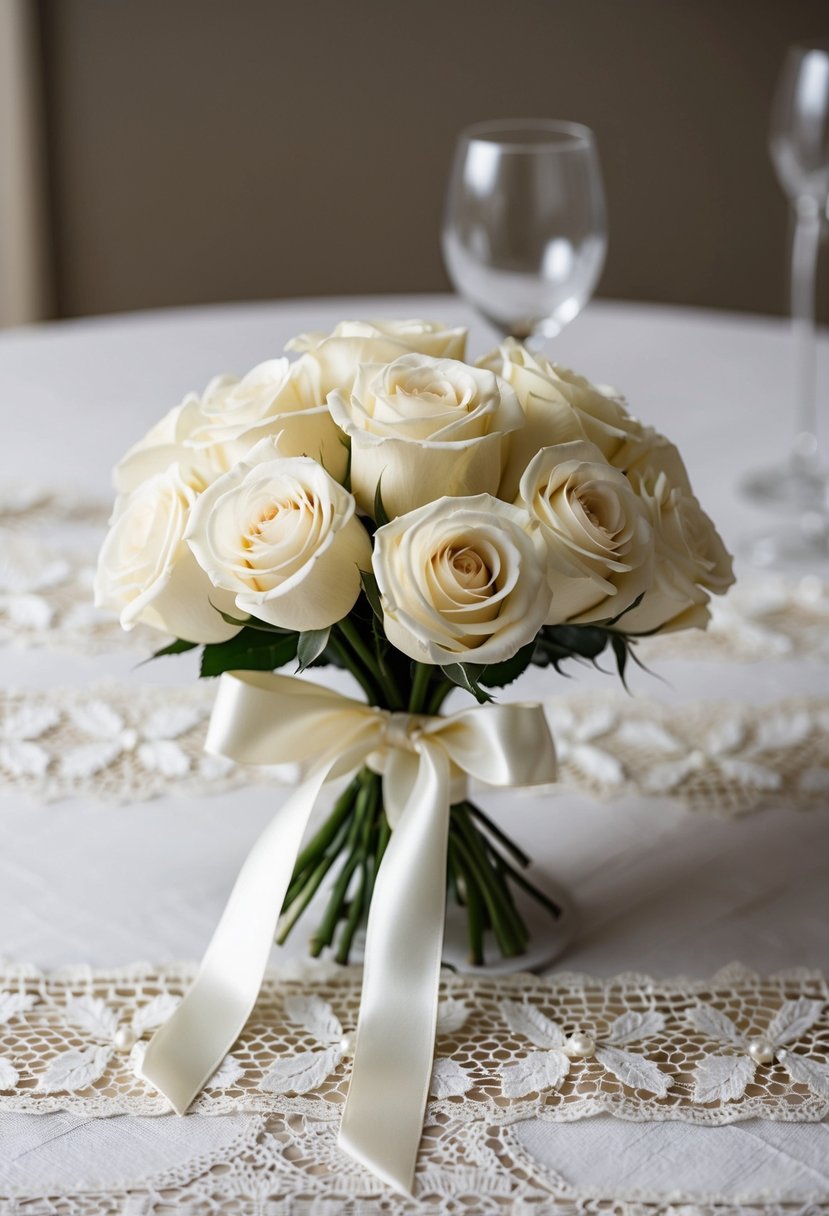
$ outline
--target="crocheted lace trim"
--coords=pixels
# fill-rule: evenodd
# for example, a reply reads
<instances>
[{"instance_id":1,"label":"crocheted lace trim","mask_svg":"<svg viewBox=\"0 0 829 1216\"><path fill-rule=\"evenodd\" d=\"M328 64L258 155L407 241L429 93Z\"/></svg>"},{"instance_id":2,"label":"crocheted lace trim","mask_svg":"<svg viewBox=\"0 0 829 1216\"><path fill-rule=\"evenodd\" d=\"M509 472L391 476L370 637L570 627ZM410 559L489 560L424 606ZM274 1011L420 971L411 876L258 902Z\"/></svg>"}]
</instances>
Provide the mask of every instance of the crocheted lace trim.
<instances>
[{"instance_id":1,"label":"crocheted lace trim","mask_svg":"<svg viewBox=\"0 0 829 1216\"><path fill-rule=\"evenodd\" d=\"M428 1120L499 1125L529 1118L572 1120L604 1112L629 1120L681 1120L713 1126L753 1117L781 1121L815 1121L829 1114L829 989L824 975L803 969L763 977L735 965L706 980L660 980L630 973L604 980L564 972L545 978L522 974L494 977L443 972L436 1055ZM73 968L45 975L23 964L0 970L0 1109L31 1112L68 1110L82 1116L157 1115L168 1110L165 1100L135 1074L150 1032L168 1017L195 975L192 966L137 966L112 972ZM318 964L268 976L245 1031L191 1108L201 1114L256 1113L325 1121L338 1117L351 1074L347 1035L355 1029L360 997L361 970Z\"/></svg>"}]
</instances>

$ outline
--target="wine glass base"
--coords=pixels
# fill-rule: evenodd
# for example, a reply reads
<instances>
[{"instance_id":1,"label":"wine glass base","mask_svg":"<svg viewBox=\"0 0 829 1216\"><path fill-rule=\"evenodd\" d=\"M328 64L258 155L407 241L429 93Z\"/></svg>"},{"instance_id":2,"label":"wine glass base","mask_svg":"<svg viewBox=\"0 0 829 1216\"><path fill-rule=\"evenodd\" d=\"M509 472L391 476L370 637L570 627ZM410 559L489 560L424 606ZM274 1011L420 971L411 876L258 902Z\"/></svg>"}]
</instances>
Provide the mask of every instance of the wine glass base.
<instances>
[{"instance_id":1,"label":"wine glass base","mask_svg":"<svg viewBox=\"0 0 829 1216\"><path fill-rule=\"evenodd\" d=\"M739 485L744 495L760 505L794 511L822 511L829 502L829 472L820 466L793 461L778 467L761 469L747 475Z\"/></svg>"},{"instance_id":2,"label":"wine glass base","mask_svg":"<svg viewBox=\"0 0 829 1216\"><path fill-rule=\"evenodd\" d=\"M795 573L819 573L829 576L829 514L821 511L807 511L791 522L775 525L747 539L742 546L744 554L753 565L766 569L782 569Z\"/></svg>"}]
</instances>

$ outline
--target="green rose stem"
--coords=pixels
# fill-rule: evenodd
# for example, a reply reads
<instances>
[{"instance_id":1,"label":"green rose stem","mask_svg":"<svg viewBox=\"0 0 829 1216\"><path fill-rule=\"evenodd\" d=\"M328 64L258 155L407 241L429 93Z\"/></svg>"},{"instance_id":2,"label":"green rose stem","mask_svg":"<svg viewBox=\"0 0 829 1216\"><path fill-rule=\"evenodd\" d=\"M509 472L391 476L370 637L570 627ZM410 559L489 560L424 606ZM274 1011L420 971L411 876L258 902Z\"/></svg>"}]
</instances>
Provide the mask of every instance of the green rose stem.
<instances>
[{"instance_id":1,"label":"green rose stem","mask_svg":"<svg viewBox=\"0 0 829 1216\"><path fill-rule=\"evenodd\" d=\"M378 655L372 652L363 640L353 623L346 616L336 626L351 647L355 654L370 672L384 695L387 702L387 707L394 710L401 710L403 706L403 700L390 674L382 668ZM349 664L350 670L355 671L353 665Z\"/></svg>"},{"instance_id":2,"label":"green rose stem","mask_svg":"<svg viewBox=\"0 0 829 1216\"><path fill-rule=\"evenodd\" d=\"M500 950L506 958L521 953L526 948L528 937L523 921L517 912L501 877L491 863L478 832L471 823L464 807L460 804L453 808L453 815L459 831L456 843L460 855L464 862L467 874L472 873L478 882Z\"/></svg>"},{"instance_id":3,"label":"green rose stem","mask_svg":"<svg viewBox=\"0 0 829 1216\"><path fill-rule=\"evenodd\" d=\"M313 866L332 840L352 810L353 804L361 786L361 775L357 775L349 784L337 800L331 814L299 854L295 863L294 872L299 878L309 867ZM290 900L291 888L286 899Z\"/></svg>"},{"instance_id":4,"label":"green rose stem","mask_svg":"<svg viewBox=\"0 0 829 1216\"><path fill-rule=\"evenodd\" d=\"M381 792L379 788L380 778L375 777L378 782L378 804L379 812L375 830L375 836L374 855L371 862L365 895L365 906L367 911L370 906L377 874L391 834L391 830L383 807L381 803Z\"/></svg>"},{"instance_id":5,"label":"green rose stem","mask_svg":"<svg viewBox=\"0 0 829 1216\"><path fill-rule=\"evenodd\" d=\"M324 946L329 946L332 942L338 921L340 919L352 876L361 859L360 841L368 804L371 800L372 784L363 781L355 801L353 818L345 847L348 852L347 858L335 882L328 905L318 928L310 942L310 953L317 958Z\"/></svg>"},{"instance_id":6,"label":"green rose stem","mask_svg":"<svg viewBox=\"0 0 829 1216\"><path fill-rule=\"evenodd\" d=\"M368 880L368 863L370 844L374 828L379 797L379 790L376 782L366 782L364 788L366 792L365 807L363 814L363 825L359 845L356 851L360 872L357 889L350 905L335 957L337 962L343 964L347 964L354 935L368 906L364 903Z\"/></svg>"},{"instance_id":7,"label":"green rose stem","mask_svg":"<svg viewBox=\"0 0 829 1216\"><path fill-rule=\"evenodd\" d=\"M467 929L469 945L468 961L474 965L481 965L484 961L484 932L486 925L485 908L475 881L467 876L458 854L455 839L450 835L448 851L449 855L449 869L452 874L458 901L466 906L467 914ZM460 886L463 882L463 895Z\"/></svg>"},{"instance_id":8,"label":"green rose stem","mask_svg":"<svg viewBox=\"0 0 829 1216\"><path fill-rule=\"evenodd\" d=\"M349 834L349 824L346 818L341 818L339 828L330 839L330 848L321 850L324 856L312 866L307 867L294 879L286 895L276 941L280 945L284 944L293 927L308 905L331 867L338 858ZM354 798L351 785L346 793L350 795L347 801L341 798L338 808L343 804L346 810L339 813L345 815L353 808ZM328 828L337 813L336 809L323 828Z\"/></svg>"},{"instance_id":9,"label":"green rose stem","mask_svg":"<svg viewBox=\"0 0 829 1216\"><path fill-rule=\"evenodd\" d=\"M413 663L413 679L408 708L410 713L420 713L427 697L432 671L429 665L421 663Z\"/></svg>"},{"instance_id":10,"label":"green rose stem","mask_svg":"<svg viewBox=\"0 0 829 1216\"><path fill-rule=\"evenodd\" d=\"M522 888L547 910L554 919L558 919L561 915L561 907L546 895L523 875L507 862L503 857L499 856L498 861L499 869L514 883Z\"/></svg>"},{"instance_id":11,"label":"green rose stem","mask_svg":"<svg viewBox=\"0 0 829 1216\"><path fill-rule=\"evenodd\" d=\"M369 672L365 671L361 665L354 662L346 648L334 634L332 629L329 639L328 645L340 661L351 673L363 689L370 704L381 704L383 699L381 687L373 683Z\"/></svg>"},{"instance_id":12,"label":"green rose stem","mask_svg":"<svg viewBox=\"0 0 829 1216\"><path fill-rule=\"evenodd\" d=\"M523 867L527 867L531 861L528 855L521 850L510 837L505 834L481 809L467 800L463 805L467 811L481 822L492 836L496 838L499 842L515 859Z\"/></svg>"}]
</instances>

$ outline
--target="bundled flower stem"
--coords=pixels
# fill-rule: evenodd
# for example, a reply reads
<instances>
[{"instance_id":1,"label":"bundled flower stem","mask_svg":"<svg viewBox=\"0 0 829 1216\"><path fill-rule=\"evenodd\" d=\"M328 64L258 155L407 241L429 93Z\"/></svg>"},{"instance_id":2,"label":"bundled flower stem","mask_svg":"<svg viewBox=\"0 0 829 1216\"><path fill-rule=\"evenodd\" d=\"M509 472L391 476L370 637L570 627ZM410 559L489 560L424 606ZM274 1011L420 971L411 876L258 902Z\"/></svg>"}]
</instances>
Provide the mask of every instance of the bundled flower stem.
<instances>
[{"instance_id":1,"label":"bundled flower stem","mask_svg":"<svg viewBox=\"0 0 829 1216\"><path fill-rule=\"evenodd\" d=\"M298 857L283 908L276 942L283 945L333 870L335 874L321 920L310 938L309 949L313 957L330 947L338 963L348 963L356 932L366 922L376 876L391 833L383 804L381 776L364 765L340 795L330 813ZM503 957L519 956L527 947L529 934L510 887L523 889L557 919L561 909L522 874L531 859L475 804L465 799L451 807L447 865L447 885L451 896L467 911L470 963L481 965L485 958L485 936L490 930ZM388 709L418 713L435 712L455 685L436 667L420 663L404 664L387 655L376 633L373 647L365 639L366 617L338 623L342 644L334 643L334 653L358 680L372 702Z\"/></svg>"}]
</instances>

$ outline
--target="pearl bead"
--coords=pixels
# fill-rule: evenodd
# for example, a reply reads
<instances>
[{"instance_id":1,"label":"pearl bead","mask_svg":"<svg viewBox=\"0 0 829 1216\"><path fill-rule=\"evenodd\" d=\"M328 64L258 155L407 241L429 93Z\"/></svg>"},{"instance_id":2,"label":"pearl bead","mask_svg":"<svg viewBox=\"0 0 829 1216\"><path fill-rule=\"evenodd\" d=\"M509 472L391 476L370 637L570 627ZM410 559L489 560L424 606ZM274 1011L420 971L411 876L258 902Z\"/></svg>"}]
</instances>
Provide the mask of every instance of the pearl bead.
<instances>
[{"instance_id":1,"label":"pearl bead","mask_svg":"<svg viewBox=\"0 0 829 1216\"><path fill-rule=\"evenodd\" d=\"M565 1045L565 1051L568 1056L580 1058L588 1058L592 1057L596 1049L596 1043L593 1037L584 1032L576 1031L570 1037Z\"/></svg>"},{"instance_id":2,"label":"pearl bead","mask_svg":"<svg viewBox=\"0 0 829 1216\"><path fill-rule=\"evenodd\" d=\"M135 1031L129 1026L119 1026L113 1037L113 1043L115 1050L122 1052L126 1052L130 1051L137 1041L138 1037Z\"/></svg>"},{"instance_id":3,"label":"pearl bead","mask_svg":"<svg viewBox=\"0 0 829 1216\"><path fill-rule=\"evenodd\" d=\"M750 1039L748 1045L748 1053L755 1062L759 1064L768 1064L774 1061L775 1055L774 1045L768 1040L761 1037Z\"/></svg>"},{"instance_id":4,"label":"pearl bead","mask_svg":"<svg viewBox=\"0 0 829 1216\"><path fill-rule=\"evenodd\" d=\"M353 1057L356 1045L356 1035L352 1033L347 1033L340 1039L340 1050L343 1055L349 1057Z\"/></svg>"}]
</instances>

